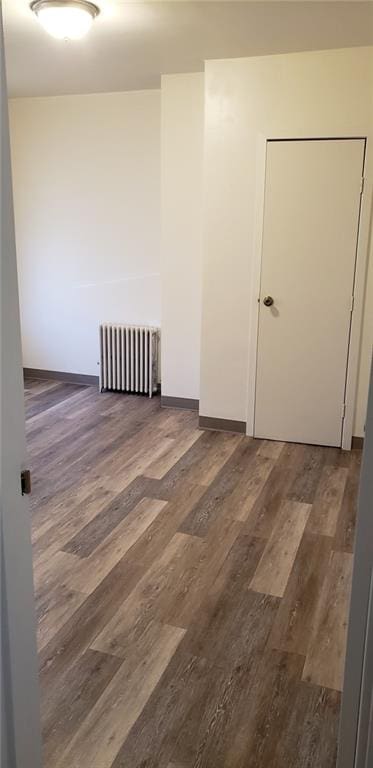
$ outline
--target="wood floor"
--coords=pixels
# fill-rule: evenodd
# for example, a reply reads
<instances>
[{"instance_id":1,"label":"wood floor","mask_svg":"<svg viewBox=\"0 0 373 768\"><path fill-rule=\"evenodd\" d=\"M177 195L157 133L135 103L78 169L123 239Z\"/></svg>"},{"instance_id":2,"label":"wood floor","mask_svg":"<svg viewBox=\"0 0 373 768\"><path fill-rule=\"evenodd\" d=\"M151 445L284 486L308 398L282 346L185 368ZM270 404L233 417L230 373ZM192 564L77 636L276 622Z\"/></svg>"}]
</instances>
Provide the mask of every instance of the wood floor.
<instances>
[{"instance_id":1,"label":"wood floor","mask_svg":"<svg viewBox=\"0 0 373 768\"><path fill-rule=\"evenodd\" d=\"M353 545L360 452L254 440L238 435L199 431L194 412L161 409L159 399L100 393L91 387L30 380L26 382L27 436L33 480L32 515L45 768L331 768L335 765Z\"/></svg>"}]
</instances>

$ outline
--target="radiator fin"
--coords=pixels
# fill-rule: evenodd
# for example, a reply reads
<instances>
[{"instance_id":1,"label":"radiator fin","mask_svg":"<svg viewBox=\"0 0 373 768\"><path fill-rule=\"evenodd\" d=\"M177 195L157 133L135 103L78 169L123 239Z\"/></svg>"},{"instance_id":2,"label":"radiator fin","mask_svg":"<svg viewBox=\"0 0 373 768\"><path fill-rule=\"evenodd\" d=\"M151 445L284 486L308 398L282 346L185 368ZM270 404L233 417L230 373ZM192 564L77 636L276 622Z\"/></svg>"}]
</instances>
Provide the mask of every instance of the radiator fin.
<instances>
[{"instance_id":1,"label":"radiator fin","mask_svg":"<svg viewBox=\"0 0 373 768\"><path fill-rule=\"evenodd\" d=\"M150 396L157 390L158 368L159 328L112 324L102 324L99 329L100 347L100 390L127 391L127 392L146 393Z\"/></svg>"}]
</instances>

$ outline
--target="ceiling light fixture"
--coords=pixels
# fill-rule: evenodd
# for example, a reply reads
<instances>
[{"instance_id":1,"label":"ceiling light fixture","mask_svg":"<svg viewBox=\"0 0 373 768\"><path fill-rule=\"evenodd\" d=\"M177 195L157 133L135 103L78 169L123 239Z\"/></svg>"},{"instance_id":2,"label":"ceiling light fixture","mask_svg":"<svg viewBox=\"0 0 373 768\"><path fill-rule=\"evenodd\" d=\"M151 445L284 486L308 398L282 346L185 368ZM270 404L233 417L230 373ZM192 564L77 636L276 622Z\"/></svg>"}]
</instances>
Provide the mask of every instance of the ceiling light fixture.
<instances>
[{"instance_id":1,"label":"ceiling light fixture","mask_svg":"<svg viewBox=\"0 0 373 768\"><path fill-rule=\"evenodd\" d=\"M85 35L89 30L94 19L100 12L97 6L87 0L36 0L30 4L31 10L35 13L45 30L54 37L60 39L79 39Z\"/></svg>"}]
</instances>

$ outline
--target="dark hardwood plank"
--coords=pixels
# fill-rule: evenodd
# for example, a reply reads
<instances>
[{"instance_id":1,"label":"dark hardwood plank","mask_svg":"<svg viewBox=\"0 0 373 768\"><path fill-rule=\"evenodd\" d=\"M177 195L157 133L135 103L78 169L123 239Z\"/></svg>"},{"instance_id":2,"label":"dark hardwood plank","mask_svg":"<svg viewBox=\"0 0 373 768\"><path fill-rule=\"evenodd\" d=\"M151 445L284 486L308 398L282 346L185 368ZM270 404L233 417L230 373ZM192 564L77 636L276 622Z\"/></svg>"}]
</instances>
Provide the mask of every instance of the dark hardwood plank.
<instances>
[{"instance_id":1,"label":"dark hardwood plank","mask_svg":"<svg viewBox=\"0 0 373 768\"><path fill-rule=\"evenodd\" d=\"M244 527L245 532L254 536L266 539L270 537L282 503L287 496L289 490L299 469L299 466L302 460L302 453L298 444L286 444L282 449L277 460L250 513Z\"/></svg>"},{"instance_id":2,"label":"dark hardwood plank","mask_svg":"<svg viewBox=\"0 0 373 768\"><path fill-rule=\"evenodd\" d=\"M72 443L66 459L66 452L53 458L46 469L45 462L37 462L33 469L35 473L34 488L39 497L45 498L47 505L54 499L57 494L80 484L83 478L88 485L98 475L110 478L111 487L119 492L123 489L158 455L169 446L171 441L166 439L157 424L158 420L154 414L149 426L145 417L140 428L135 412L129 416L132 423L126 425L126 421L116 418L102 419L101 428L95 430L95 438L82 434L80 439ZM55 477L52 488L50 480L52 472Z\"/></svg>"},{"instance_id":3,"label":"dark hardwood plank","mask_svg":"<svg viewBox=\"0 0 373 768\"><path fill-rule=\"evenodd\" d=\"M123 491L115 496L108 504L73 537L64 545L63 550L84 558L88 557L125 517L131 512L141 499L149 495L155 487L154 483L146 478L139 476L134 479Z\"/></svg>"},{"instance_id":4,"label":"dark hardwood plank","mask_svg":"<svg viewBox=\"0 0 373 768\"><path fill-rule=\"evenodd\" d=\"M283 768L334 767L340 702L341 679L361 451L343 452L338 449L255 440L238 435L198 430L196 412L160 409L160 399L112 393L100 394L97 388L32 381L26 386L28 444L34 477L32 505L36 600L39 623L40 671L46 768L84 768L99 763L101 768Z\"/></svg>"},{"instance_id":5,"label":"dark hardwood plank","mask_svg":"<svg viewBox=\"0 0 373 768\"><path fill-rule=\"evenodd\" d=\"M187 579L183 578L174 594L172 602L168 604L165 614L168 622L185 628L189 627L203 602L206 594L215 581L229 553L241 530L241 525L227 517L221 516L209 530L208 534L203 541L198 562L193 565L189 563L186 573Z\"/></svg>"},{"instance_id":6,"label":"dark hardwood plank","mask_svg":"<svg viewBox=\"0 0 373 768\"><path fill-rule=\"evenodd\" d=\"M199 707L199 702L192 708L181 727L177 745L172 756L173 760L192 766L203 766L207 768L226 768L226 766L253 767L275 765L273 758L278 740L285 726L291 704L294 687L302 671L303 659L295 655L281 654L274 651L259 657L252 657L249 665L236 665L225 673L222 677L218 676L217 686L206 694Z\"/></svg>"},{"instance_id":7,"label":"dark hardwood plank","mask_svg":"<svg viewBox=\"0 0 373 768\"><path fill-rule=\"evenodd\" d=\"M289 500L285 500L282 505L271 535L266 545L250 585L254 591L270 594L279 597L283 597L299 546L305 530L311 509L311 505Z\"/></svg>"},{"instance_id":8,"label":"dark hardwood plank","mask_svg":"<svg viewBox=\"0 0 373 768\"><path fill-rule=\"evenodd\" d=\"M272 472L274 467L274 463L273 459L260 455L260 447L258 452L249 464L239 480L229 498L229 504L232 516L239 521L244 522L250 517L253 508L261 492Z\"/></svg>"},{"instance_id":9,"label":"dark hardwood plank","mask_svg":"<svg viewBox=\"0 0 373 768\"><path fill-rule=\"evenodd\" d=\"M126 597L132 590L141 577L143 570L141 563L127 562L124 557L112 570L96 589L73 614L40 653L40 678L42 691L47 691L51 687L58 686L66 671L90 645L95 637L107 624Z\"/></svg>"},{"instance_id":10,"label":"dark hardwood plank","mask_svg":"<svg viewBox=\"0 0 373 768\"><path fill-rule=\"evenodd\" d=\"M47 590L43 597L36 600L36 609L38 625L37 632L38 648L40 652L52 639L58 631L75 612L85 599L85 595L69 588L63 583L61 583Z\"/></svg>"},{"instance_id":11,"label":"dark hardwood plank","mask_svg":"<svg viewBox=\"0 0 373 768\"><path fill-rule=\"evenodd\" d=\"M324 457L325 465L329 465L335 467L342 467L349 468L351 459L351 451L344 450L340 448L332 447L324 447ZM359 450L359 454L362 452Z\"/></svg>"},{"instance_id":12,"label":"dark hardwood plank","mask_svg":"<svg viewBox=\"0 0 373 768\"><path fill-rule=\"evenodd\" d=\"M39 557L41 553L47 549L51 552L54 547L56 551L64 549L67 543L77 536L81 530L99 514L101 510L109 505L113 495L111 490L100 482L96 483L92 482L87 490L87 495L80 499L72 499L70 503L58 505L45 516L44 522L38 523L34 517L32 535L34 555L35 560ZM81 555L78 547L65 550L73 554Z\"/></svg>"},{"instance_id":13,"label":"dark hardwood plank","mask_svg":"<svg viewBox=\"0 0 373 768\"><path fill-rule=\"evenodd\" d=\"M348 468L325 466L321 473L307 527L308 532L329 536L334 536L336 531L336 527L345 487L348 474Z\"/></svg>"},{"instance_id":14,"label":"dark hardwood plank","mask_svg":"<svg viewBox=\"0 0 373 768\"><path fill-rule=\"evenodd\" d=\"M43 391L33 396L31 400L27 405L26 410L26 418L30 419L40 413L45 411L64 400L68 398L72 395L82 391L84 385L62 383L50 388L46 391Z\"/></svg>"},{"instance_id":15,"label":"dark hardwood plank","mask_svg":"<svg viewBox=\"0 0 373 768\"><path fill-rule=\"evenodd\" d=\"M53 546L51 551L47 548L38 558L34 559L34 588L36 601L36 605L50 594L52 590L59 586L65 586L65 578L71 571L79 561L77 557L68 553L61 551L56 551Z\"/></svg>"},{"instance_id":16,"label":"dark hardwood plank","mask_svg":"<svg viewBox=\"0 0 373 768\"><path fill-rule=\"evenodd\" d=\"M184 482L179 487L178 491L160 512L154 521L131 548L126 556L128 561L141 562L144 572L154 562L165 549L178 529L180 524L205 492L204 486L192 486ZM155 494L158 498L162 498L162 490L157 488Z\"/></svg>"},{"instance_id":17,"label":"dark hardwood plank","mask_svg":"<svg viewBox=\"0 0 373 768\"><path fill-rule=\"evenodd\" d=\"M190 654L185 651L183 641L179 646L137 721L132 728L117 755L112 768L144 768L169 768L171 757L176 747L181 727L197 707L201 707L218 688L224 673L205 659Z\"/></svg>"},{"instance_id":18,"label":"dark hardwood plank","mask_svg":"<svg viewBox=\"0 0 373 768\"><path fill-rule=\"evenodd\" d=\"M289 498L302 503L312 504L314 500L319 480L321 470L326 459L325 449L315 446L307 446L299 446L299 451L302 457L298 469L296 476L289 490Z\"/></svg>"},{"instance_id":19,"label":"dark hardwood plank","mask_svg":"<svg viewBox=\"0 0 373 768\"><path fill-rule=\"evenodd\" d=\"M76 732L84 720L88 712L92 709L119 668L121 661L112 656L106 655L93 650L88 650L79 657L76 662L67 672L59 686L50 687L44 699L42 727L44 761L45 765L53 765L67 747Z\"/></svg>"},{"instance_id":20,"label":"dark hardwood plank","mask_svg":"<svg viewBox=\"0 0 373 768\"><path fill-rule=\"evenodd\" d=\"M316 618L316 614L330 560L331 548L332 541L328 538L305 533L301 542L284 597L279 606L270 637L269 643L271 647L285 651L306 655L311 635Z\"/></svg>"},{"instance_id":21,"label":"dark hardwood plank","mask_svg":"<svg viewBox=\"0 0 373 768\"><path fill-rule=\"evenodd\" d=\"M27 401L32 399L36 395L49 391L54 388L59 386L61 382L55 381L55 382L36 379L30 379L26 378L24 383L25 387L25 400Z\"/></svg>"},{"instance_id":22,"label":"dark hardwood plank","mask_svg":"<svg viewBox=\"0 0 373 768\"><path fill-rule=\"evenodd\" d=\"M338 725L341 700L341 696L339 692L301 683L294 687L291 705L288 710L287 717L282 731L279 735L273 761L268 764L274 767L286 766L290 768L314 768L318 766L325 768L335 768L337 755Z\"/></svg>"},{"instance_id":23,"label":"dark hardwood plank","mask_svg":"<svg viewBox=\"0 0 373 768\"><path fill-rule=\"evenodd\" d=\"M196 621L190 634L189 643L192 651L214 661L217 666L232 668L236 665L247 665L258 650L262 652L266 645L278 607L278 599L246 590L239 597L230 601L226 600L218 601L212 614L207 613L200 615L200 622Z\"/></svg>"},{"instance_id":24,"label":"dark hardwood plank","mask_svg":"<svg viewBox=\"0 0 373 768\"><path fill-rule=\"evenodd\" d=\"M170 606L174 604L177 599L178 593L184 589L184 584L188 582L205 548L204 542L199 538L177 532L162 553L142 577L126 599L92 644L93 648L125 658L129 647L136 644L144 633L149 623L155 620L168 623L168 616L170 612Z\"/></svg>"},{"instance_id":25,"label":"dark hardwood plank","mask_svg":"<svg viewBox=\"0 0 373 768\"><path fill-rule=\"evenodd\" d=\"M225 440L221 443L222 433L201 431L201 436L194 444L175 464L161 480L162 498L172 498L184 484L201 485L206 489L206 479L206 475L215 477L238 445L242 438L232 435L224 435Z\"/></svg>"},{"instance_id":26,"label":"dark hardwood plank","mask_svg":"<svg viewBox=\"0 0 373 768\"><path fill-rule=\"evenodd\" d=\"M220 470L204 495L187 517L180 528L182 532L192 535L205 536L209 528L218 518L223 508L229 506L229 498L257 452L261 441L248 440L241 439L233 453ZM231 516L234 520L234 513L231 509Z\"/></svg>"},{"instance_id":27,"label":"dark hardwood plank","mask_svg":"<svg viewBox=\"0 0 373 768\"><path fill-rule=\"evenodd\" d=\"M122 559L131 548L149 528L153 522L168 503L164 500L152 499L144 497L131 511L112 531L110 535L106 537L90 556L75 563L67 578L68 585L73 589L82 593L90 594Z\"/></svg>"},{"instance_id":28,"label":"dark hardwood plank","mask_svg":"<svg viewBox=\"0 0 373 768\"><path fill-rule=\"evenodd\" d=\"M201 431L195 428L191 428L180 432L177 440L175 440L169 449L147 467L146 472L147 477L161 480L174 465L192 446L197 440L201 438Z\"/></svg>"},{"instance_id":29,"label":"dark hardwood plank","mask_svg":"<svg viewBox=\"0 0 373 768\"><path fill-rule=\"evenodd\" d=\"M303 679L308 682L335 690L342 691L348 616L352 570L352 555L348 553L332 552L324 582L310 639L303 674Z\"/></svg>"},{"instance_id":30,"label":"dark hardwood plank","mask_svg":"<svg viewBox=\"0 0 373 768\"><path fill-rule=\"evenodd\" d=\"M70 743L66 751L58 761L60 768L91 768L95 765L105 768L110 768L122 744L141 713L178 646L184 634L184 630L166 625L158 625L150 623L137 644L137 659L132 654L124 660L95 704L89 711Z\"/></svg>"},{"instance_id":31,"label":"dark hardwood plank","mask_svg":"<svg viewBox=\"0 0 373 768\"><path fill-rule=\"evenodd\" d=\"M194 654L211 660L215 665L222 666L246 663L255 650L265 647L279 603L277 599L252 593L248 587L263 550L263 541L245 536L238 536L230 550L216 578L211 584L200 607L185 637L184 645Z\"/></svg>"},{"instance_id":32,"label":"dark hardwood plank","mask_svg":"<svg viewBox=\"0 0 373 768\"><path fill-rule=\"evenodd\" d=\"M358 494L362 452L359 450L354 450L350 452L350 461L349 470L339 515L337 522L333 546L335 550L353 553L357 508Z\"/></svg>"}]
</instances>

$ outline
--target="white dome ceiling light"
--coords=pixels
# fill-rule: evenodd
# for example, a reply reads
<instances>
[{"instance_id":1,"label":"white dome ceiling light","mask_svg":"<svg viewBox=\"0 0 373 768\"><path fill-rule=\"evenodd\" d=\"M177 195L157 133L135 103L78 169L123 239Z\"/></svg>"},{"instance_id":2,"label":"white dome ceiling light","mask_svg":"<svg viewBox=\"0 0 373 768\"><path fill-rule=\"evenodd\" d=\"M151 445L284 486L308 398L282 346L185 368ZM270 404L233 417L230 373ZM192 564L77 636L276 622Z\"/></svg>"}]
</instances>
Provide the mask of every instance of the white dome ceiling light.
<instances>
[{"instance_id":1,"label":"white dome ceiling light","mask_svg":"<svg viewBox=\"0 0 373 768\"><path fill-rule=\"evenodd\" d=\"M95 17L100 13L99 8L93 3L87 1L89 0L35 0L30 6L31 10L35 13L44 29L52 36L59 39L69 39L73 40L82 38L89 30Z\"/></svg>"}]
</instances>

